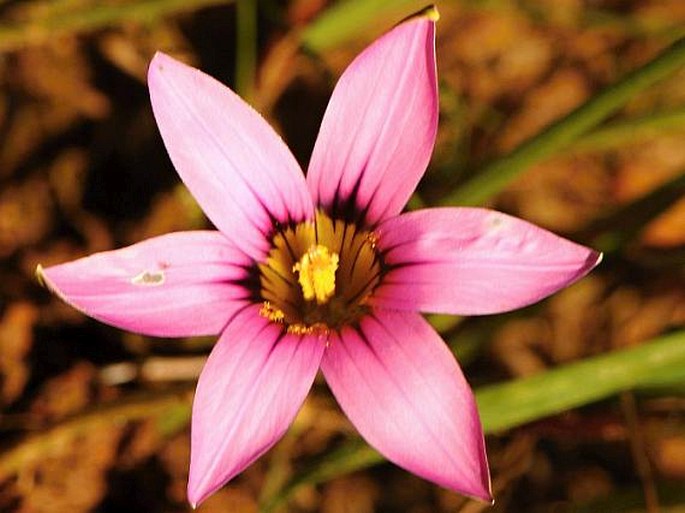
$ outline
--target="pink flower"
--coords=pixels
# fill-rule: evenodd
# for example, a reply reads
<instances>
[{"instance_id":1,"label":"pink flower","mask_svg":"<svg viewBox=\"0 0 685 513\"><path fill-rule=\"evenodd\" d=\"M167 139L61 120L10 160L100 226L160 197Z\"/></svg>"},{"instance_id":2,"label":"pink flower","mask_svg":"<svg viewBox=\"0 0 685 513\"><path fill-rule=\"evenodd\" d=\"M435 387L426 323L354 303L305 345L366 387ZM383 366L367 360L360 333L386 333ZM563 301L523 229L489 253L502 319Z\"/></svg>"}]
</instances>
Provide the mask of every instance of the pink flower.
<instances>
[{"instance_id":1,"label":"pink flower","mask_svg":"<svg viewBox=\"0 0 685 513\"><path fill-rule=\"evenodd\" d=\"M400 24L361 53L340 78L325 114L306 177L285 145L261 117L230 90L203 73L158 53L150 64L149 83L153 111L174 166L218 230L174 233L39 271L47 285L69 303L96 319L131 331L159 336L221 335L199 378L192 414L192 445L188 497L194 506L246 468L281 438L299 409L320 367L338 403L365 439L392 462L442 486L484 500L492 499L482 430L471 391L451 352L418 311L469 315L494 314L534 303L585 275L599 260L599 254L514 217L479 208L440 208L400 214L429 162L436 135L438 112L434 43L434 10Z\"/></svg>"}]
</instances>

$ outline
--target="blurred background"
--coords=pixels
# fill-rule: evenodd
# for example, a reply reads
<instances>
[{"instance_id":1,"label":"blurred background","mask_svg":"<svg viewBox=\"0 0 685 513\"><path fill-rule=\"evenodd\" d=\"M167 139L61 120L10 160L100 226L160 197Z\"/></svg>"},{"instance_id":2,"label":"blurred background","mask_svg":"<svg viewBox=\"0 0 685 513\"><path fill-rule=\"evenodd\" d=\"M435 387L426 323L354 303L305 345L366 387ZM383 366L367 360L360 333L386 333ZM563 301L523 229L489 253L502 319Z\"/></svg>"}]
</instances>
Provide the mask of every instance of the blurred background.
<instances>
[{"instance_id":1,"label":"blurred background","mask_svg":"<svg viewBox=\"0 0 685 513\"><path fill-rule=\"evenodd\" d=\"M482 318L431 317L459 358L477 394L486 432L496 503L493 508L445 491L385 462L361 442L320 378L290 432L278 445L199 508L201 512L545 512L685 512L685 290L685 50L671 47L667 71L660 55L685 32L685 3L681 0L440 0L437 46L441 104L439 137L432 164L410 205L484 204L523 218L606 253L605 261L589 277L542 303L512 314ZM338 76L358 51L385 30L427 3L410 0L0 0L0 489L0 512L190 512L185 496L189 451L189 409L195 381L214 339L160 340L134 335L91 321L42 289L33 276L36 264L50 265L171 231L207 227L208 223L172 168L152 117L145 80L148 61L160 49L211 74L236 90L274 124L305 169L326 103ZM655 59L662 64L660 77L645 81L645 72ZM579 107L596 115L592 122L566 115ZM495 184L492 169L509 171L504 183ZM614 93L595 96L613 84L626 86Z\"/></svg>"}]
</instances>

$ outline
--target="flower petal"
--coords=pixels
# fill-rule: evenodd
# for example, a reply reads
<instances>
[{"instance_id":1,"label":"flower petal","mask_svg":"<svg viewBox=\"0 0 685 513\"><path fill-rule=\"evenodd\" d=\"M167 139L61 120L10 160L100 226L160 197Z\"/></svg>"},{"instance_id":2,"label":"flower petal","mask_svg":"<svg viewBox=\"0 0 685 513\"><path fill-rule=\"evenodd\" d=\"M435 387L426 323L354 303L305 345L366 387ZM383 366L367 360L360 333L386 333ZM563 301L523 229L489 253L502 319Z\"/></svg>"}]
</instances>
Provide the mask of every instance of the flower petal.
<instances>
[{"instance_id":1,"label":"flower petal","mask_svg":"<svg viewBox=\"0 0 685 513\"><path fill-rule=\"evenodd\" d=\"M47 286L64 300L84 313L101 321L131 331L150 335L174 337L216 334L221 331L234 311L243 305L250 294L240 282L246 277L246 256L231 245L221 233L214 231L194 231L173 233L150 239L122 249L99 253L67 263L43 269L39 267L38 274Z\"/></svg>"},{"instance_id":2,"label":"flower petal","mask_svg":"<svg viewBox=\"0 0 685 513\"><path fill-rule=\"evenodd\" d=\"M339 79L324 116L308 170L307 181L315 201L334 216L353 218L361 214L368 226L401 211L425 171L434 146L438 117L438 106L434 40L435 22L421 15L399 25L371 45L356 58Z\"/></svg>"},{"instance_id":3,"label":"flower petal","mask_svg":"<svg viewBox=\"0 0 685 513\"><path fill-rule=\"evenodd\" d=\"M341 407L366 440L390 460L416 474L459 493L485 500L491 500L489 476L482 431L473 395L451 352L437 334L419 314L378 310L364 318L357 329L350 327L344 328L340 334L332 337L322 363L323 373Z\"/></svg>"},{"instance_id":4,"label":"flower petal","mask_svg":"<svg viewBox=\"0 0 685 513\"><path fill-rule=\"evenodd\" d=\"M158 52L150 64L148 80L153 111L168 152L176 169L211 221L230 239L255 259L261 259L268 250L267 237L275 221L285 224L313 218L312 202L301 169L284 143L262 117L228 88L209 76Z\"/></svg>"},{"instance_id":5,"label":"flower petal","mask_svg":"<svg viewBox=\"0 0 685 513\"><path fill-rule=\"evenodd\" d=\"M375 292L373 300L377 305L390 308L467 315L492 314L516 309L536 302L579 279L601 261L601 254L563 238L527 222L495 211L477 208L437 208L408 213L386 221L377 230L379 251L383 254L385 264L390 269Z\"/></svg>"},{"instance_id":6,"label":"flower petal","mask_svg":"<svg viewBox=\"0 0 685 513\"><path fill-rule=\"evenodd\" d=\"M280 327L259 315L257 306L251 306L239 314L231 321L210 355L200 377L192 410L191 459L188 492L189 501L195 506L262 455L280 439L296 415L316 375L326 342L315 335L303 336L288 334Z\"/></svg>"}]
</instances>

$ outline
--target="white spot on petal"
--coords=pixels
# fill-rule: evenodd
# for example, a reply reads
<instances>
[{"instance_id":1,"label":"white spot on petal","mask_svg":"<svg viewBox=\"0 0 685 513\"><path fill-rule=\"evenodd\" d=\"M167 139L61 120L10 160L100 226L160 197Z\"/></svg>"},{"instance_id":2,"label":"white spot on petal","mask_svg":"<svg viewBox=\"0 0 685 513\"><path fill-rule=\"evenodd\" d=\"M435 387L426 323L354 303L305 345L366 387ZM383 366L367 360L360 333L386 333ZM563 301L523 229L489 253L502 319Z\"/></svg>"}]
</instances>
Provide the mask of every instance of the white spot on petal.
<instances>
[{"instance_id":1,"label":"white spot on petal","mask_svg":"<svg viewBox=\"0 0 685 513\"><path fill-rule=\"evenodd\" d=\"M505 222L505 217L498 212L493 212L489 217L488 215L487 222L488 226L492 231L496 231L504 226Z\"/></svg>"},{"instance_id":2,"label":"white spot on petal","mask_svg":"<svg viewBox=\"0 0 685 513\"><path fill-rule=\"evenodd\" d=\"M158 286L163 284L165 280L165 275L163 271L144 271L131 279L131 283L135 285L150 286Z\"/></svg>"}]
</instances>

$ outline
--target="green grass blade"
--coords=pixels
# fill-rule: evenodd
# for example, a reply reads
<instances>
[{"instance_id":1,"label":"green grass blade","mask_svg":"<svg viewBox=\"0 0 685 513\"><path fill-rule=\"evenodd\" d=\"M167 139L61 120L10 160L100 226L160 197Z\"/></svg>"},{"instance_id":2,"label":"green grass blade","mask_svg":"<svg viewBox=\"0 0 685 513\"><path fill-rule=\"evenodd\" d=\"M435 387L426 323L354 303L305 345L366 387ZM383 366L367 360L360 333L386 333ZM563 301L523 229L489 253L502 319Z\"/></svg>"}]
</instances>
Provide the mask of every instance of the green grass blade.
<instances>
[{"instance_id":1,"label":"green grass blade","mask_svg":"<svg viewBox=\"0 0 685 513\"><path fill-rule=\"evenodd\" d=\"M685 106L681 106L669 111L653 113L645 116L617 121L592 131L576 140L567 149L570 153L579 153L602 151L624 147L633 142L673 132L685 130Z\"/></svg>"},{"instance_id":2,"label":"green grass blade","mask_svg":"<svg viewBox=\"0 0 685 513\"><path fill-rule=\"evenodd\" d=\"M643 344L634 348L609 353L574 363L527 378L481 388L476 393L481 418L485 431L490 433L512 428L522 424L609 397L619 392L643 386L650 386L653 381L662 381L665 376L685 380L685 330Z\"/></svg>"},{"instance_id":3,"label":"green grass blade","mask_svg":"<svg viewBox=\"0 0 685 513\"><path fill-rule=\"evenodd\" d=\"M256 0L237 0L236 9L236 73L235 82L236 90L241 97L249 102L253 99L255 83L257 71L257 22L258 14L257 7L258 5Z\"/></svg>"},{"instance_id":4,"label":"green grass blade","mask_svg":"<svg viewBox=\"0 0 685 513\"><path fill-rule=\"evenodd\" d=\"M492 433L512 428L528 422L610 397L620 392L631 389L673 383L685 382L685 330L655 339L633 348L617 351L563 366L531 377L484 387L475 392L485 433ZM261 511L265 513L276 511L300 486L321 483L347 473L369 467L384 461L382 456L359 440L353 440L294 478L278 493L264 502Z\"/></svg>"},{"instance_id":5,"label":"green grass blade","mask_svg":"<svg viewBox=\"0 0 685 513\"><path fill-rule=\"evenodd\" d=\"M50 43L58 36L88 32L128 22L151 23L163 17L184 12L188 12L211 6L231 3L233 0L139 0L109 4L94 3L85 7L66 9L69 3L63 2L65 9L53 8L52 14L12 24L0 23L0 52L15 50L32 45Z\"/></svg>"},{"instance_id":6,"label":"green grass blade","mask_svg":"<svg viewBox=\"0 0 685 513\"><path fill-rule=\"evenodd\" d=\"M537 135L523 143L510 153L494 161L481 170L469 181L440 202L445 205L476 205L481 204L502 190L524 171L545 158L567 147L575 140L622 107L638 94L685 65L685 38L677 41L648 63L630 73L620 81L597 94L585 103Z\"/></svg>"},{"instance_id":7,"label":"green grass blade","mask_svg":"<svg viewBox=\"0 0 685 513\"><path fill-rule=\"evenodd\" d=\"M303 40L306 47L314 52L321 53L340 46L358 37L360 33L370 30L381 30L388 27L378 27L378 20L382 19L398 21L413 12L430 5L430 0L340 0L319 16L303 33ZM605 10L585 8L579 15L578 25L610 27L615 30L637 37L643 37L647 35L658 35L673 39L684 36L683 28L674 20L663 19L656 23L649 23L637 16L618 14ZM514 3L509 0L460 0L459 9L476 11L493 10L500 12L509 11L528 16L533 22L548 24L553 26L561 24L548 10L523 3Z\"/></svg>"},{"instance_id":8,"label":"green grass blade","mask_svg":"<svg viewBox=\"0 0 685 513\"><path fill-rule=\"evenodd\" d=\"M328 9L302 32L302 42L305 47L317 53L322 53L332 48L338 47L342 44L359 35L365 27L372 27L377 23L379 18L398 21L409 14L427 6L430 2L419 0L348 0L339 2Z\"/></svg>"}]
</instances>

